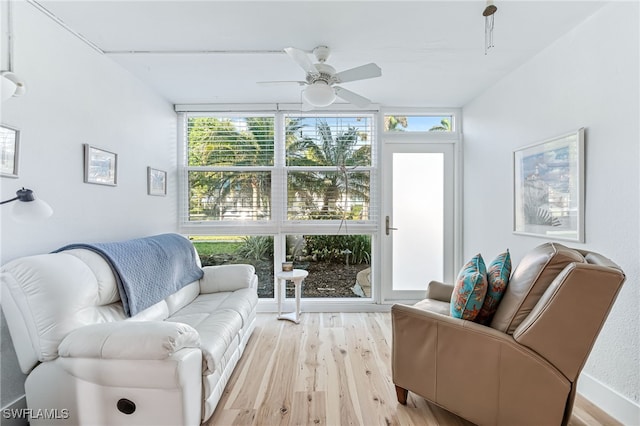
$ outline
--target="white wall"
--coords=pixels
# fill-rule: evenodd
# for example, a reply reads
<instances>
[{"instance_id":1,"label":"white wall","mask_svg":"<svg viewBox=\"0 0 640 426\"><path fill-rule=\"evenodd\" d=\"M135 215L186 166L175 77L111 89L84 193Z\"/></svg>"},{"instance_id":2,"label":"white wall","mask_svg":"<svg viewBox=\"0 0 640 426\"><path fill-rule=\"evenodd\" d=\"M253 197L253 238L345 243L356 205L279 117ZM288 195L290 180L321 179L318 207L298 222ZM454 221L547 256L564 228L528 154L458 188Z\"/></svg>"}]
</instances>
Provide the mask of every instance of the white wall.
<instances>
[{"instance_id":1,"label":"white wall","mask_svg":"<svg viewBox=\"0 0 640 426\"><path fill-rule=\"evenodd\" d=\"M14 8L15 56L14 71L27 81L28 93L22 97L10 99L2 104L2 122L19 128L22 132L19 179L1 178L3 199L13 196L18 188L23 186L33 189L37 196L48 201L54 209L54 214L48 221L32 226L16 225L7 213L7 206L2 207L2 263L19 256L51 250L66 242L115 240L175 230L177 222L176 187L176 117L171 104L151 92L147 87L108 58L93 50L26 2L17 2ZM118 153L118 187L83 184L83 142ZM146 195L146 166L152 166L169 172L169 197L155 197Z\"/></svg>"},{"instance_id":2,"label":"white wall","mask_svg":"<svg viewBox=\"0 0 640 426\"><path fill-rule=\"evenodd\" d=\"M1 263L21 256L51 251L67 243L113 241L165 232L173 232L177 230L176 163L177 150L176 117L172 105L147 89L145 85L106 57L93 50L26 2L14 2L14 71L28 83L28 93L20 98L12 98L2 104L1 117L3 123L21 129L19 179L0 178L2 200L12 198L21 186L29 188L53 207L54 215L47 221L33 225L17 224L9 217L7 204L1 208ZM119 155L117 188L83 183L83 142L115 152ZM2 370L2 407L20 395L22 383L9 373L17 368L3 325ZM146 188L146 166L167 170L169 174L168 197L148 196Z\"/></svg>"},{"instance_id":3,"label":"white wall","mask_svg":"<svg viewBox=\"0 0 640 426\"><path fill-rule=\"evenodd\" d=\"M516 264L526 251L542 243L544 239L512 235L512 153L515 148L547 139L582 127L586 128L586 244L564 244L597 251L611 258L624 269L628 278L583 371L587 375L609 388L626 403L627 410L608 406L603 407L630 424L639 424L640 379L639 340L640 267L639 198L640 179L638 171L639 151L639 8L637 2L620 2L606 6L582 24L464 107L464 252L465 259L480 251L489 259L508 247ZM590 391L586 396L595 399L599 397Z\"/></svg>"}]
</instances>

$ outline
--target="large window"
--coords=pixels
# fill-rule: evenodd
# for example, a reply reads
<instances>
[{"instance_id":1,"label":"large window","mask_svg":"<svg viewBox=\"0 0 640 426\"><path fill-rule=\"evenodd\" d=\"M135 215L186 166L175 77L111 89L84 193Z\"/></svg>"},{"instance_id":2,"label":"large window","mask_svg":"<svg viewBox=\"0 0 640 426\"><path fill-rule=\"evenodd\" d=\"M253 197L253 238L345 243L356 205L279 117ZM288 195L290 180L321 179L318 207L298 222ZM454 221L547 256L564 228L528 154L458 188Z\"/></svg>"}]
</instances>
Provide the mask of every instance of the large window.
<instances>
[{"instance_id":1,"label":"large window","mask_svg":"<svg viewBox=\"0 0 640 426\"><path fill-rule=\"evenodd\" d=\"M372 219L370 206L373 127L371 117L287 117L286 165L287 175L287 220L352 220L359 221Z\"/></svg>"},{"instance_id":2,"label":"large window","mask_svg":"<svg viewBox=\"0 0 640 426\"><path fill-rule=\"evenodd\" d=\"M188 114L186 123L187 141L188 222L244 220L267 221L274 219L311 221L316 220L365 221L376 219L371 208L373 116L206 116ZM286 199L281 205L274 205L272 193L274 189L286 193ZM276 135L275 118L283 119L282 134ZM277 158L276 153L281 153L282 159Z\"/></svg>"},{"instance_id":3,"label":"large window","mask_svg":"<svg viewBox=\"0 0 640 426\"><path fill-rule=\"evenodd\" d=\"M189 116L187 120L187 133L188 209L188 221L271 220L271 183L274 160L274 118L265 116L237 117Z\"/></svg>"},{"instance_id":4,"label":"large window","mask_svg":"<svg viewBox=\"0 0 640 426\"><path fill-rule=\"evenodd\" d=\"M282 261L293 259L297 268L310 270L310 276L305 282L304 297L371 298L370 269L372 258L372 241L377 231L375 176L375 116L371 114L348 114L314 115L277 113L267 114L218 114L184 113L185 136L183 202L185 207L182 217L185 233L198 236L196 245L204 264L251 263L259 270L260 283L259 296L265 298L273 297L273 271L278 270ZM303 245L290 245L293 240Z\"/></svg>"}]
</instances>

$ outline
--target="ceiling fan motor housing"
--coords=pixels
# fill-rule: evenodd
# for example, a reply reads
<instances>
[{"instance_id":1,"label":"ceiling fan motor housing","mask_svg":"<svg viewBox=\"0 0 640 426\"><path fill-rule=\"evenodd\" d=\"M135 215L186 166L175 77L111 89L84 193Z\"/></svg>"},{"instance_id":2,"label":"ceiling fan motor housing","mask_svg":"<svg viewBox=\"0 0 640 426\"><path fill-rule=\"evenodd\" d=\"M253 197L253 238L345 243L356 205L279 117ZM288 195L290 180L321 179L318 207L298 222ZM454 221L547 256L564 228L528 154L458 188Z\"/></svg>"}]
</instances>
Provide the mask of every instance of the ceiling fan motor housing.
<instances>
[{"instance_id":1,"label":"ceiling fan motor housing","mask_svg":"<svg viewBox=\"0 0 640 426\"><path fill-rule=\"evenodd\" d=\"M328 58L330 54L330 48L326 46L317 46L317 47L313 49L313 53L317 59L319 63L324 63Z\"/></svg>"},{"instance_id":2,"label":"ceiling fan motor housing","mask_svg":"<svg viewBox=\"0 0 640 426\"><path fill-rule=\"evenodd\" d=\"M312 84L318 82L323 82L329 85L336 83L334 76L336 72L332 66L322 63L318 63L314 65L319 73L313 74L309 73L306 77L307 83Z\"/></svg>"}]
</instances>

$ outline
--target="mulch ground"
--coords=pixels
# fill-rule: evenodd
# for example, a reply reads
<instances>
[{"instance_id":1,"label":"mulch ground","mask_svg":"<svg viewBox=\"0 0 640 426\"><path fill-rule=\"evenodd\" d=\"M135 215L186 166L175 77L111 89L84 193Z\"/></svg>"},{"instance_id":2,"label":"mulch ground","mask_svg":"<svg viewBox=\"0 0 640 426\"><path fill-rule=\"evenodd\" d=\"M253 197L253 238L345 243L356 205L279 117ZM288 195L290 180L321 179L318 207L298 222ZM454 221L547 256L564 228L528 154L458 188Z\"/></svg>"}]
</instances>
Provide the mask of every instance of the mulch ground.
<instances>
[{"instance_id":1,"label":"mulch ground","mask_svg":"<svg viewBox=\"0 0 640 426\"><path fill-rule=\"evenodd\" d=\"M367 264L349 265L326 262L309 262L308 264L294 265L294 267L299 267L306 270L310 273L303 283L302 297L358 297L351 289L356 283L356 277L358 272L369 267ZM293 284L287 285L287 297L293 297Z\"/></svg>"}]
</instances>

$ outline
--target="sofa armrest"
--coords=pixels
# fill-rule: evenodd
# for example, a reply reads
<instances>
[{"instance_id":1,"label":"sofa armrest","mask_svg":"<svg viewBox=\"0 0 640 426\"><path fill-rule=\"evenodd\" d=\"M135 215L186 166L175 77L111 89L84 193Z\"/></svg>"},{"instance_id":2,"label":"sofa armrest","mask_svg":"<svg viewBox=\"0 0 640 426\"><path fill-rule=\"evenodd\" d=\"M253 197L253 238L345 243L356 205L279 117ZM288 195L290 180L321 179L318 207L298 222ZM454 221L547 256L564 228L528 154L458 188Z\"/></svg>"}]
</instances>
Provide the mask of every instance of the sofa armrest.
<instances>
[{"instance_id":1,"label":"sofa armrest","mask_svg":"<svg viewBox=\"0 0 640 426\"><path fill-rule=\"evenodd\" d=\"M445 302L450 302L453 291L454 286L452 285L436 281L430 281L427 287L427 291L426 298L440 301Z\"/></svg>"},{"instance_id":2,"label":"sofa armrest","mask_svg":"<svg viewBox=\"0 0 640 426\"><path fill-rule=\"evenodd\" d=\"M65 337L58 347L59 357L142 360L164 360L182 348L200 348L200 337L197 331L187 324L161 321L119 321L89 325L75 330Z\"/></svg>"},{"instance_id":3,"label":"sofa armrest","mask_svg":"<svg viewBox=\"0 0 640 426\"><path fill-rule=\"evenodd\" d=\"M200 293L213 293L218 292L233 291L245 288L257 288L257 277L255 274L255 269L252 265L244 264L227 265L209 266L203 268L204 274L200 281Z\"/></svg>"}]
</instances>

